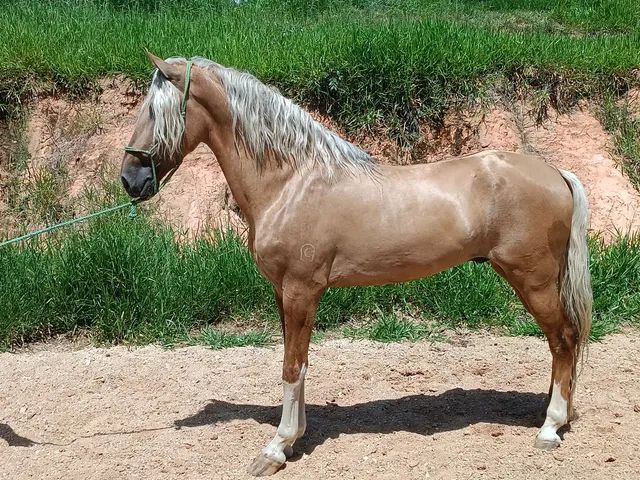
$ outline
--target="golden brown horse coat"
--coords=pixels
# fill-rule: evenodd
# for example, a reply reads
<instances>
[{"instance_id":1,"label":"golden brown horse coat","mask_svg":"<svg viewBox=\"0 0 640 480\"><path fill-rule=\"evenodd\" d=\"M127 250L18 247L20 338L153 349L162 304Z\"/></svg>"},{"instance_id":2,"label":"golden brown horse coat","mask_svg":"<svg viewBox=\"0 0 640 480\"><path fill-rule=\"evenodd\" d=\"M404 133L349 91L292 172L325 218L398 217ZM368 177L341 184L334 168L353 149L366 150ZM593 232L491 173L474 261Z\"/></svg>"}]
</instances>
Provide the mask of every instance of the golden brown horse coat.
<instances>
[{"instance_id":1,"label":"golden brown horse coat","mask_svg":"<svg viewBox=\"0 0 640 480\"><path fill-rule=\"evenodd\" d=\"M249 247L262 274L273 284L283 328L285 351L283 368L284 394L282 420L275 437L248 468L253 475L275 474L291 453L292 444L305 432L304 379L308 363L308 347L319 300L328 287L383 284L417 279L473 259L485 258L511 285L547 336L553 358L550 398L545 422L535 441L538 447L551 448L561 443L556 431L568 421L581 346L587 339L591 318L591 293L586 235L588 213L584 188L573 174L556 169L535 156L496 151L484 152L432 164L408 166L377 166L363 151L326 130L301 109L251 76L202 59L194 60L185 122L181 122L177 111L185 84L185 59L162 60L149 55L158 70L129 145L153 152L152 158L127 152L122 165L123 183L133 197L147 192L152 160L160 178L203 141L217 157L234 196L249 223Z\"/></svg>"}]
</instances>

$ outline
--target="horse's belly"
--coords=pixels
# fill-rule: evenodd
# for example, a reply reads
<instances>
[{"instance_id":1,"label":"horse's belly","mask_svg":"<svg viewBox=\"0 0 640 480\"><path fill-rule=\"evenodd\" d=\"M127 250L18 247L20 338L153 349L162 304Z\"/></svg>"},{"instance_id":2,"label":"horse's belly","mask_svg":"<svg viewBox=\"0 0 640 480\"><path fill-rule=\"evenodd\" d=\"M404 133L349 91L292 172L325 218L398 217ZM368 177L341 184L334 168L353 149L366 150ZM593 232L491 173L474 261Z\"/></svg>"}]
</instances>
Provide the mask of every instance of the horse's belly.
<instances>
[{"instance_id":1,"label":"horse's belly","mask_svg":"<svg viewBox=\"0 0 640 480\"><path fill-rule=\"evenodd\" d=\"M476 256L472 245L465 245L458 243L441 244L426 243L405 248L393 248L387 249L375 248L367 251L365 245L359 252L348 254L339 251L333 262L329 279L330 286L382 285L384 284L404 282L419 279L436 273L464 262Z\"/></svg>"},{"instance_id":2,"label":"horse's belly","mask_svg":"<svg viewBox=\"0 0 640 480\"><path fill-rule=\"evenodd\" d=\"M439 198L420 201L420 194L409 197L410 201L400 199L372 209L372 213L346 218L337 243L329 281L332 286L375 285L408 281L428 276L466 261L473 257L485 255L483 238L482 215L467 214L474 207L466 207L466 202Z\"/></svg>"}]
</instances>

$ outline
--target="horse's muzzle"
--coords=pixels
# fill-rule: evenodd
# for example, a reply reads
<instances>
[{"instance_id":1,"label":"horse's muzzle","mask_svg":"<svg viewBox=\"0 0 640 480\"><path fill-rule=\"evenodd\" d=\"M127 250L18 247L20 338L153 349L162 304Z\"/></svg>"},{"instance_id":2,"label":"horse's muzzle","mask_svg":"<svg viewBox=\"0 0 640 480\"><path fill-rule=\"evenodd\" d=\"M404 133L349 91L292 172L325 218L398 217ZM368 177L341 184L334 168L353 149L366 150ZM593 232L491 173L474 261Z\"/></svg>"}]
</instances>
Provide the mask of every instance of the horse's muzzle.
<instances>
[{"instance_id":1,"label":"horse's muzzle","mask_svg":"<svg viewBox=\"0 0 640 480\"><path fill-rule=\"evenodd\" d=\"M121 176L121 180L126 191L132 198L145 198L153 195L154 188L152 171L150 167L143 167L131 168L132 167L123 169Z\"/></svg>"}]
</instances>

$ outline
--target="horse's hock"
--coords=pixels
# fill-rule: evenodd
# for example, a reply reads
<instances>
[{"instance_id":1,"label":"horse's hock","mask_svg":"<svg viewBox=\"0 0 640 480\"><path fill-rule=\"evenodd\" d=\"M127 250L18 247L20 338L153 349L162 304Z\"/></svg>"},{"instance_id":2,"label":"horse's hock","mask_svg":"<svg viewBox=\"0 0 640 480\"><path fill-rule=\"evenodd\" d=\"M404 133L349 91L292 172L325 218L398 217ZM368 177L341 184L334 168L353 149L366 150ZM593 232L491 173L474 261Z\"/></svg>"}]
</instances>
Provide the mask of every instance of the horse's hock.
<instances>
[{"instance_id":1,"label":"horse's hock","mask_svg":"<svg viewBox=\"0 0 640 480\"><path fill-rule=\"evenodd\" d=\"M575 172L587 188L591 210L591 230L604 232L606 236L615 231L640 231L640 196L620 170L610 152L612 141L586 103L582 103L569 115L554 115L541 126L536 126L534 120L519 112L525 108L506 109L497 105L485 114L466 112L448 115L443 129L434 132L428 125L421 125L422 134L411 151L398 147L394 141L385 139L383 135L361 136L351 139L369 151L382 163L415 163L437 161L450 156L491 149L537 153L555 165ZM130 136L142 99L141 95L133 93L126 80L120 78L101 82L102 92L95 101L72 102L60 99L46 98L39 100L33 105L26 129L26 144L28 148L30 167L23 172L25 179L45 166L59 168L65 175L69 202L81 195L84 187L115 178L120 159L123 140ZM230 225L240 234L246 229L214 156L204 145L187 157L185 162L157 200L158 213L180 229L194 235L216 226ZM329 118L312 112L317 120L343 134ZM628 95L633 109L640 111L640 95ZM7 149L0 153L0 169L7 170ZM1 144L11 145L7 130L0 130ZM0 190L0 212L6 204L5 192Z\"/></svg>"}]
</instances>

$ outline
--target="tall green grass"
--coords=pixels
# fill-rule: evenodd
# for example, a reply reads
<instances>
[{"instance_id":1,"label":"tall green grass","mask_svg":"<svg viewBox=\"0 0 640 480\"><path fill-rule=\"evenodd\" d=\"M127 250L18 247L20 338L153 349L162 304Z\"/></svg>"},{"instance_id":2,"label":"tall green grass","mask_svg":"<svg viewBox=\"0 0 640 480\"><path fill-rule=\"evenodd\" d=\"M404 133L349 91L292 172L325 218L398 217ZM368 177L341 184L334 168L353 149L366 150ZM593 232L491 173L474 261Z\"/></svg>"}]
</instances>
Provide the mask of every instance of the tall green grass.
<instances>
[{"instance_id":1,"label":"tall green grass","mask_svg":"<svg viewBox=\"0 0 640 480\"><path fill-rule=\"evenodd\" d=\"M170 339L188 332L192 328L233 316L244 316L259 310L271 295L269 287L257 274L252 260L240 243L230 236L220 237L219 241L202 240L183 246L174 241L174 231L157 224L151 225L141 219L132 221L123 215L116 218L97 222L87 231L79 230L21 248L7 248L0 250L0 292L0 337L5 343L26 340L81 328L91 330L100 341L142 341Z\"/></svg>"},{"instance_id":2,"label":"tall green grass","mask_svg":"<svg viewBox=\"0 0 640 480\"><path fill-rule=\"evenodd\" d=\"M499 85L503 91L517 91L522 87L541 89L558 108L585 96L621 93L635 81L633 72L640 64L640 3L633 0L247 0L238 6L227 0L0 0L0 116L13 113L33 91L64 89L67 94L82 95L98 77L123 74L146 86L151 69L141 49L145 46L159 55L206 56L230 66L249 70L287 95L325 110L345 126L355 128L383 121L400 135L413 132L420 118L439 121L451 105ZM117 217L92 223L89 227L16 247L0 249L0 343L9 346L61 333L85 330L103 342L202 341L217 345L266 342L264 331L239 339L216 329L230 319L249 318L277 326L273 294L239 240L229 235L176 244L174 232L163 225ZM423 318L446 325L493 326L514 334L539 334L539 330L504 282L486 265L467 264L427 279L402 285L329 290L320 305L318 325L331 330L349 320L369 318L372 326L360 331L372 337L429 336L433 330L421 323ZM596 317L592 334L596 338L627 323L637 323L640 309L640 238L622 237L609 246L592 241ZM38 207L54 204L59 178L44 178L26 202L10 206L15 210L35 212L44 219L57 218L62 212ZM636 123L618 118L612 108L607 116L611 130L621 131L616 149L628 158L637 157ZM411 321L398 320L405 314L415 318Z\"/></svg>"},{"instance_id":3,"label":"tall green grass","mask_svg":"<svg viewBox=\"0 0 640 480\"><path fill-rule=\"evenodd\" d=\"M636 112L631 111L629 103L621 101L608 97L602 103L600 110L600 117L602 125L612 134L613 140L613 146L612 150L621 165L623 171L629 178L637 190L640 190L640 115Z\"/></svg>"},{"instance_id":4,"label":"tall green grass","mask_svg":"<svg viewBox=\"0 0 640 480\"><path fill-rule=\"evenodd\" d=\"M95 78L106 75L125 74L135 79L147 79L151 69L141 49L146 47L160 55L205 56L230 66L248 70L292 96L326 110L348 128L393 119L400 130L411 131L420 117L439 119L450 103L472 95L497 75L533 86L564 90L559 97L573 99L631 82L631 70L640 65L640 33L636 27L639 16L636 1L570 0L566 2L518 1L400 1L396 0L290 1L248 0L239 6L228 0L155 1L85 0L17 0L6 3L0 11L0 31L4 32L0 52L0 107L9 112L29 87L42 82L79 93ZM535 23L538 16L563 28L554 30Z\"/></svg>"},{"instance_id":5,"label":"tall green grass","mask_svg":"<svg viewBox=\"0 0 640 480\"><path fill-rule=\"evenodd\" d=\"M255 333L243 340L226 337L215 329L234 320L250 318L253 325L262 323L267 330L277 328L278 322L271 286L260 276L248 251L236 237L230 234L181 243L175 242L173 230L138 217L136 221L118 215L93 223L87 228L0 250L0 345L9 346L62 333L88 331L98 342L173 342L201 337L211 343L242 341L258 344L266 340L265 333ZM507 285L486 265L468 263L435 276L411 283L374 287L330 289L319 306L318 325L319 329L332 329L353 320L369 319L373 326L372 335L393 338L403 332L422 337L433 332L432 321L447 326L496 327L513 334L540 334ZM638 324L640 312L640 237L625 236L607 246L596 240L591 242L595 311L593 337L597 338L625 324ZM414 318L410 323L397 323L398 314Z\"/></svg>"}]
</instances>

